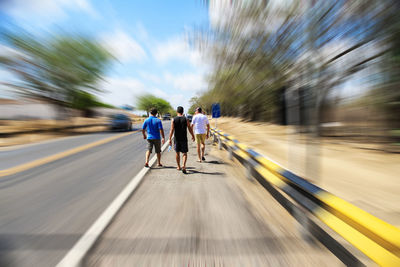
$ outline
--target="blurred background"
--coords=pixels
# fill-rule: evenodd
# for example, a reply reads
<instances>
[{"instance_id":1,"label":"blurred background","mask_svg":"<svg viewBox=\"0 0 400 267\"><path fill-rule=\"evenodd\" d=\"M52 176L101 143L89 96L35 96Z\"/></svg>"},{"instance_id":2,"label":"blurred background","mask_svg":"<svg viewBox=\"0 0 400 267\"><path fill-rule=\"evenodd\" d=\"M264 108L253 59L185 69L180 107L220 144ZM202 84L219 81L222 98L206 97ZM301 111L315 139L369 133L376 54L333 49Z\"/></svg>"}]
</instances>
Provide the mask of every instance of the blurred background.
<instances>
[{"instance_id":1,"label":"blurred background","mask_svg":"<svg viewBox=\"0 0 400 267\"><path fill-rule=\"evenodd\" d=\"M222 117L217 120L210 118L212 127L216 126L298 174L375 215L395 225L400 225L400 183L398 174L400 161L400 0L188 0L182 1L68 0L0 0L0 147L11 150L14 145L28 144L60 137L107 133L116 128L129 131L139 129L151 108L157 107L161 119L168 120L175 115L176 106L184 106L186 114L192 114L200 106L210 116L213 103L220 103Z\"/></svg>"},{"instance_id":2,"label":"blurred background","mask_svg":"<svg viewBox=\"0 0 400 267\"><path fill-rule=\"evenodd\" d=\"M148 113L138 104L138 97L146 94L168 100L170 109L183 104L192 114L196 106L203 106L209 114L215 101L221 104L223 115L237 117L253 121L263 121L283 125L294 125L298 133L313 133L314 137L325 136L381 144L380 148L398 152L399 134L399 111L400 99L398 87L399 20L397 15L399 4L395 1L289 1L194 1L186 6L176 4L166 5L170 10L161 14L162 5L130 3L130 11L124 11L119 3L112 4L108 1L29 1L5 0L0 2L1 18L1 100L0 113L2 119L64 119L77 116L90 117L112 113L111 109L123 109L139 116ZM142 9L149 13L144 16L140 14ZM179 17L171 18L176 13Z\"/></svg>"}]
</instances>

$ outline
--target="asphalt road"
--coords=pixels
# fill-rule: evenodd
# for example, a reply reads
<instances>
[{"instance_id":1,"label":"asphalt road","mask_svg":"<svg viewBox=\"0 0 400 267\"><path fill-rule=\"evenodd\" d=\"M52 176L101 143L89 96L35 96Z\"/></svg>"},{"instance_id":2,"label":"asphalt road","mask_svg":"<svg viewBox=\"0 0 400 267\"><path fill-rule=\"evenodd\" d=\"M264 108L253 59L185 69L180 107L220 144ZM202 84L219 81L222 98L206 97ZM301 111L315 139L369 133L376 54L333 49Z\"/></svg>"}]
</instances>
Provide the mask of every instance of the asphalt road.
<instances>
[{"instance_id":1,"label":"asphalt road","mask_svg":"<svg viewBox=\"0 0 400 267\"><path fill-rule=\"evenodd\" d=\"M12 167L37 159L52 155L69 149L77 147L109 137L120 133L116 131L102 132L90 134L74 136L51 140L35 144L27 145L18 147L15 149L0 149L0 170L6 169ZM140 129L140 125L136 124L132 126L132 130L136 130Z\"/></svg>"},{"instance_id":2,"label":"asphalt road","mask_svg":"<svg viewBox=\"0 0 400 267\"><path fill-rule=\"evenodd\" d=\"M338 259L326 249L321 246L307 244L300 236L297 223L259 184L248 181L243 175L243 168L237 167L230 161L220 156L226 153L217 153L208 140L206 162L200 163L196 162L196 151L194 143L190 143L188 162L188 175L175 170L175 153L172 151L163 153L164 168L152 168L140 186L130 198L105 231L83 262L83 266L186 266L190 267L199 266L261 266L342 266Z\"/></svg>"},{"instance_id":3,"label":"asphalt road","mask_svg":"<svg viewBox=\"0 0 400 267\"><path fill-rule=\"evenodd\" d=\"M8 176L0 177L0 266L55 266L81 236L99 216L124 187L143 167L146 143L139 131L128 135L63 158ZM15 150L0 151L0 170L2 170L55 154L122 133L116 132L84 135L19 148ZM167 135L169 128L169 121L163 125Z\"/></svg>"}]
</instances>

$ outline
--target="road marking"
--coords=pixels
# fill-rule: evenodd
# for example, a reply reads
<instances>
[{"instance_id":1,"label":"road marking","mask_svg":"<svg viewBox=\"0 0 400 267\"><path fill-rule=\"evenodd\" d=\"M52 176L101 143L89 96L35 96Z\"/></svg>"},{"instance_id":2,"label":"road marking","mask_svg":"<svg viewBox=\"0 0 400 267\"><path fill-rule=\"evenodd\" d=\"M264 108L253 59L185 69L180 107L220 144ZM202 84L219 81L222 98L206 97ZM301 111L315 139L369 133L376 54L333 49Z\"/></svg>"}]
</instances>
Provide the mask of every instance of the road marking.
<instances>
[{"instance_id":1,"label":"road marking","mask_svg":"<svg viewBox=\"0 0 400 267\"><path fill-rule=\"evenodd\" d=\"M42 158L26 163L16 166L4 170L0 170L0 177L2 177L18 173L29 169L35 167L66 157L88 149L104 144L123 137L139 131L133 131L135 132L130 132L114 136L100 140L81 146L65 151L52 155Z\"/></svg>"},{"instance_id":2,"label":"road marking","mask_svg":"<svg viewBox=\"0 0 400 267\"><path fill-rule=\"evenodd\" d=\"M93 224L84 234L73 247L55 267L75 267L80 266L83 259L100 236L127 200L143 179L145 175L151 168L143 168L137 175L133 177L129 183L113 201L107 208ZM156 155L154 155L148 164L151 166L156 162ZM168 145L168 141L162 146L162 151L164 151Z\"/></svg>"},{"instance_id":3,"label":"road marking","mask_svg":"<svg viewBox=\"0 0 400 267\"><path fill-rule=\"evenodd\" d=\"M83 135L78 135L76 136L69 136L59 137L55 137L51 139L43 140L27 144L23 144L15 145L0 147L0 152L9 151L14 151L38 145L46 144L54 142L61 141L68 139L72 139L81 137Z\"/></svg>"}]
</instances>

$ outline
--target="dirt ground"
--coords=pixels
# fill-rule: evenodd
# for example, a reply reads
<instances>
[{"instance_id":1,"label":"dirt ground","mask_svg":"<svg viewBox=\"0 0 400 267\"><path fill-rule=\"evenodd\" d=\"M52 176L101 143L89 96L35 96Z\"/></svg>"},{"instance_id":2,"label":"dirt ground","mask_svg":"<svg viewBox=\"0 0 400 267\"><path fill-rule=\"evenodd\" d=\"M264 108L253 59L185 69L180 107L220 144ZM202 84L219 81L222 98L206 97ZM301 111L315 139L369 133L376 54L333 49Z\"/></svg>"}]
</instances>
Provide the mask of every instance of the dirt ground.
<instances>
[{"instance_id":1,"label":"dirt ground","mask_svg":"<svg viewBox=\"0 0 400 267\"><path fill-rule=\"evenodd\" d=\"M400 177L398 173L400 169L400 155L371 149L371 144L362 145L343 142L339 143L329 139L321 140L317 149L311 149L317 146L307 146L303 137L296 134L292 134L289 127L269 124L265 123L247 122L234 118L218 118L218 129L232 135L238 140L303 177L305 177L319 186L367 211L372 214L396 226L400 226ZM211 126L215 128L215 120L210 120Z\"/></svg>"},{"instance_id":2,"label":"dirt ground","mask_svg":"<svg viewBox=\"0 0 400 267\"><path fill-rule=\"evenodd\" d=\"M73 126L95 124L103 124L109 122L107 117L90 118L78 117L74 117L66 121L46 120L30 120L26 121L20 120L0 120L0 132L4 133L20 131L26 131L40 129L60 128L69 126ZM64 130L53 132L47 132L27 134L23 134L0 138L0 147L7 147L32 143L63 137L88 133L101 132L108 130L106 126L98 126L94 127L88 127ZM142 122L143 118L133 115L131 117L133 124Z\"/></svg>"}]
</instances>

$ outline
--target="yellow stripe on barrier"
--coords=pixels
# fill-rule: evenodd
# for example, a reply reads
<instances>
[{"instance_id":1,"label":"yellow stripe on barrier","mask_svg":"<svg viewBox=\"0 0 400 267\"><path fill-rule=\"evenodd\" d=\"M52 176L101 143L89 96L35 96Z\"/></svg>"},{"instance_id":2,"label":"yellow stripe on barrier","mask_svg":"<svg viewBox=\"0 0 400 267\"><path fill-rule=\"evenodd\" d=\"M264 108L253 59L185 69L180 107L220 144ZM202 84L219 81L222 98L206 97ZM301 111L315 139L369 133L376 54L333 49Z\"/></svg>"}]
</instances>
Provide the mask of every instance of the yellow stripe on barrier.
<instances>
[{"instance_id":1,"label":"yellow stripe on barrier","mask_svg":"<svg viewBox=\"0 0 400 267\"><path fill-rule=\"evenodd\" d=\"M400 266L400 258L393 254L353 228L337 217L322 208L321 208L313 213L323 222L332 229L339 234L349 242L378 264L382 266Z\"/></svg>"},{"instance_id":2,"label":"yellow stripe on barrier","mask_svg":"<svg viewBox=\"0 0 400 267\"><path fill-rule=\"evenodd\" d=\"M244 151L238 150L234 152L236 153L236 154L245 160L249 160L250 158L250 156L246 153Z\"/></svg>"},{"instance_id":3,"label":"yellow stripe on barrier","mask_svg":"<svg viewBox=\"0 0 400 267\"><path fill-rule=\"evenodd\" d=\"M400 266L400 259L396 255L389 251L355 229L339 218L332 214L322 208L318 208L320 209L313 211L317 218L323 222L333 230L339 234L349 242L370 258L375 262L382 266ZM254 169L265 179L270 183L277 187L282 189L283 187L287 185L283 180L263 166L259 165Z\"/></svg>"},{"instance_id":4,"label":"yellow stripe on barrier","mask_svg":"<svg viewBox=\"0 0 400 267\"><path fill-rule=\"evenodd\" d=\"M267 159L261 156L256 157L256 159L259 163L271 170L275 172L280 172L282 169L283 171L282 167L275 163L274 163Z\"/></svg>"},{"instance_id":5,"label":"yellow stripe on barrier","mask_svg":"<svg viewBox=\"0 0 400 267\"><path fill-rule=\"evenodd\" d=\"M232 141L227 141L227 145L231 147L234 147L235 145L236 144Z\"/></svg>"},{"instance_id":6,"label":"yellow stripe on barrier","mask_svg":"<svg viewBox=\"0 0 400 267\"><path fill-rule=\"evenodd\" d=\"M323 191L315 196L319 199L331 207L335 211L341 212L344 216L349 218L356 223L362 226L376 235L380 238L386 241L392 245L386 246L383 243L382 245L386 247L398 256L400 256L400 229L374 216L363 210L340 198L325 191ZM359 229L360 231L365 230L363 229Z\"/></svg>"},{"instance_id":7,"label":"yellow stripe on barrier","mask_svg":"<svg viewBox=\"0 0 400 267\"><path fill-rule=\"evenodd\" d=\"M249 149L248 146L245 145L241 143L237 143L236 145L242 150L246 152L247 153L246 151Z\"/></svg>"},{"instance_id":8,"label":"yellow stripe on barrier","mask_svg":"<svg viewBox=\"0 0 400 267\"><path fill-rule=\"evenodd\" d=\"M278 187L279 188L283 188L286 184L286 183L266 168L265 167L261 165L257 165L255 168L256 171L265 179L272 184Z\"/></svg>"},{"instance_id":9,"label":"yellow stripe on barrier","mask_svg":"<svg viewBox=\"0 0 400 267\"><path fill-rule=\"evenodd\" d=\"M232 140L236 139L233 137L235 136L230 135L229 136L228 134L227 139Z\"/></svg>"}]
</instances>

